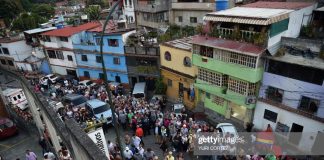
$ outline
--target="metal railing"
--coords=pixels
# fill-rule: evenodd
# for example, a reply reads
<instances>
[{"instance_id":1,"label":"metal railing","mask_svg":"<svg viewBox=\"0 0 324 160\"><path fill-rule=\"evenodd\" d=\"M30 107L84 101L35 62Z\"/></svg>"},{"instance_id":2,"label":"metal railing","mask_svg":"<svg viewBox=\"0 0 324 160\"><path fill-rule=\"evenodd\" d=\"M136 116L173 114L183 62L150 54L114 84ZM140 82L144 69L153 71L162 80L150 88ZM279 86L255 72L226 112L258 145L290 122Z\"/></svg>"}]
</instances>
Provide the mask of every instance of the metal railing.
<instances>
[{"instance_id":1,"label":"metal railing","mask_svg":"<svg viewBox=\"0 0 324 160\"><path fill-rule=\"evenodd\" d=\"M139 47L129 46L124 46L125 54L141 55L159 56L160 54L159 52L159 48L157 47L143 47L137 46Z\"/></svg>"}]
</instances>

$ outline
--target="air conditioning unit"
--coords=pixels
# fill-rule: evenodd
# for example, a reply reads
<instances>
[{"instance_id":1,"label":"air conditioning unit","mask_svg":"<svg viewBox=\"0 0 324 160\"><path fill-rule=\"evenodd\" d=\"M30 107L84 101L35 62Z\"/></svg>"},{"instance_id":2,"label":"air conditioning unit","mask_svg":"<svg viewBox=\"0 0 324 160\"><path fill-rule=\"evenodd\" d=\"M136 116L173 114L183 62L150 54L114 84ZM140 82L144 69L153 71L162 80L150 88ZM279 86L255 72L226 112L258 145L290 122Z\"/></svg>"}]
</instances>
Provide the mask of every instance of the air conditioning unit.
<instances>
[{"instance_id":1,"label":"air conditioning unit","mask_svg":"<svg viewBox=\"0 0 324 160\"><path fill-rule=\"evenodd\" d=\"M246 102L244 102L248 105L251 104L255 104L257 100L256 96L249 96L246 98Z\"/></svg>"}]
</instances>

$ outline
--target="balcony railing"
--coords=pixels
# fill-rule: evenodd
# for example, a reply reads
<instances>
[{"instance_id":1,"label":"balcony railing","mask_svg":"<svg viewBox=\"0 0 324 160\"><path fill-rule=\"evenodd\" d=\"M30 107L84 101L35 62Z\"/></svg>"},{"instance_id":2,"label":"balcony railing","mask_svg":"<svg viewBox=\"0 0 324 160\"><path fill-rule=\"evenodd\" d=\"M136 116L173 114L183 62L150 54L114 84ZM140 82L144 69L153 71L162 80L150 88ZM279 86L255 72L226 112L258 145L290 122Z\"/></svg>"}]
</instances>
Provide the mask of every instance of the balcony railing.
<instances>
[{"instance_id":1,"label":"balcony railing","mask_svg":"<svg viewBox=\"0 0 324 160\"><path fill-rule=\"evenodd\" d=\"M153 75L159 75L159 69L155 66L148 66L141 65L137 66L128 66L128 72L131 73L138 74Z\"/></svg>"},{"instance_id":2,"label":"balcony railing","mask_svg":"<svg viewBox=\"0 0 324 160\"><path fill-rule=\"evenodd\" d=\"M159 48L157 47L143 47L137 46L139 47L129 46L124 46L125 54L134 55L144 55L155 56L159 56Z\"/></svg>"}]
</instances>

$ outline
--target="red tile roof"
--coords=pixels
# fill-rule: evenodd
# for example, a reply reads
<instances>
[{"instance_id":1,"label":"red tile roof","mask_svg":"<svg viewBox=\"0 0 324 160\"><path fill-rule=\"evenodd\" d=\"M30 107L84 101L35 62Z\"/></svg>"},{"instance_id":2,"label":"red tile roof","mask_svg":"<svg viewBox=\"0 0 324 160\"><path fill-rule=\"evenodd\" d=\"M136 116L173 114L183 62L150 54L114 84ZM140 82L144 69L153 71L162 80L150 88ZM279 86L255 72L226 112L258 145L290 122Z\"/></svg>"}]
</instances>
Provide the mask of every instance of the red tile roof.
<instances>
[{"instance_id":1,"label":"red tile roof","mask_svg":"<svg viewBox=\"0 0 324 160\"><path fill-rule=\"evenodd\" d=\"M297 10L313 5L313 3L305 2L275 2L263 1L259 1L257 2L248 4L240 6L241 7L261 8L279 9L288 9Z\"/></svg>"},{"instance_id":2,"label":"red tile roof","mask_svg":"<svg viewBox=\"0 0 324 160\"><path fill-rule=\"evenodd\" d=\"M74 27L67 27L60 29L58 29L43 33L42 35L52 36L69 37L73 35L74 34L87 30L92 29L101 25L99 22L92 22L88 23Z\"/></svg>"},{"instance_id":3,"label":"red tile roof","mask_svg":"<svg viewBox=\"0 0 324 160\"><path fill-rule=\"evenodd\" d=\"M213 47L222 49L226 50L230 50L235 51L240 53L251 54L256 54L256 55L260 54L264 52L266 48L251 44L250 43L233 41L234 40L227 40L219 38L210 37L206 36L194 36L192 42L194 44L198 44L200 45Z\"/></svg>"},{"instance_id":4,"label":"red tile roof","mask_svg":"<svg viewBox=\"0 0 324 160\"><path fill-rule=\"evenodd\" d=\"M110 33L116 31L117 27L117 24L114 23L114 21L110 20L107 24L105 33ZM93 32L102 32L102 30L103 24L102 24L98 26L97 27L90 30L88 31Z\"/></svg>"}]
</instances>

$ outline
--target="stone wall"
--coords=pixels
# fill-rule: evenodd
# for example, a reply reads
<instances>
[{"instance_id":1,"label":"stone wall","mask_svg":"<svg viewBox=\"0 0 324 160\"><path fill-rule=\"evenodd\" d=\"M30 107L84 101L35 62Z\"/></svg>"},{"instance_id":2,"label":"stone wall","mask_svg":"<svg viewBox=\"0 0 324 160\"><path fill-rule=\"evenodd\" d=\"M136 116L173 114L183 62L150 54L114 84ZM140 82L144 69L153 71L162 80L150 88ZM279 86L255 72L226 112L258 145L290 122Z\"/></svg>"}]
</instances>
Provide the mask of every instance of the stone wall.
<instances>
[{"instance_id":1,"label":"stone wall","mask_svg":"<svg viewBox=\"0 0 324 160\"><path fill-rule=\"evenodd\" d=\"M282 37L281 40L281 44L284 45L298 47L306 48L304 47L306 46L311 49L311 51L318 53L320 52L321 48L324 44L324 41L318 40L309 39L295 38L286 37Z\"/></svg>"}]
</instances>

